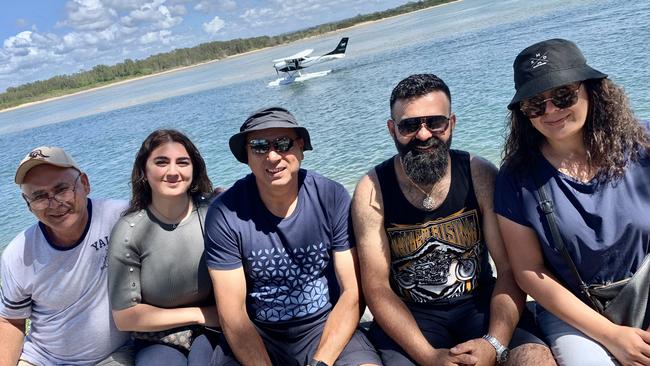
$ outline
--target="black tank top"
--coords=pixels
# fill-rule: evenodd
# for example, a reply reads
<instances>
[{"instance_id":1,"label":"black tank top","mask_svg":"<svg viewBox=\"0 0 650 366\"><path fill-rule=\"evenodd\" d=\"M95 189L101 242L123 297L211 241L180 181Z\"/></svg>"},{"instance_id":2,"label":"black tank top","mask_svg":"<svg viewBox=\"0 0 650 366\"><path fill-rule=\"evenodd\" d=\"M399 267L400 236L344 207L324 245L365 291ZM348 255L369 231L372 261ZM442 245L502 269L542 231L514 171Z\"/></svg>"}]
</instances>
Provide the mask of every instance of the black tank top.
<instances>
[{"instance_id":1,"label":"black tank top","mask_svg":"<svg viewBox=\"0 0 650 366\"><path fill-rule=\"evenodd\" d=\"M450 149L451 163L451 179L449 193L440 206L432 211L426 211L414 206L406 199L397 181L393 157L375 167L382 193L384 209L384 226L389 242L391 257L391 287L405 302L427 304L446 303L478 294L476 290L493 280L487 252L482 233L482 217L473 187L470 168L469 153Z\"/></svg>"}]
</instances>

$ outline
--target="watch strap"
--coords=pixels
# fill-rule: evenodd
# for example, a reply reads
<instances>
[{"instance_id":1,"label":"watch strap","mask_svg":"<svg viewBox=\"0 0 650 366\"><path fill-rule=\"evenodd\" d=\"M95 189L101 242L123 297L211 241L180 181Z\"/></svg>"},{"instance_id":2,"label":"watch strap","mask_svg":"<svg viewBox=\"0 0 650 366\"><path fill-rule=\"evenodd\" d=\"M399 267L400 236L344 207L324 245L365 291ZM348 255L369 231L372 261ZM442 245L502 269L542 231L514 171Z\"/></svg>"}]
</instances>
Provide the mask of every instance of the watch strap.
<instances>
[{"instance_id":1,"label":"watch strap","mask_svg":"<svg viewBox=\"0 0 650 366\"><path fill-rule=\"evenodd\" d=\"M507 358L508 354L509 351L507 347L501 344L498 339L488 334L487 334L482 337L484 339L494 347L496 352L496 359L498 363L505 362Z\"/></svg>"},{"instance_id":2,"label":"watch strap","mask_svg":"<svg viewBox=\"0 0 650 366\"><path fill-rule=\"evenodd\" d=\"M322 361L318 360L314 358L312 358L309 363L309 366L329 366L328 364Z\"/></svg>"}]
</instances>

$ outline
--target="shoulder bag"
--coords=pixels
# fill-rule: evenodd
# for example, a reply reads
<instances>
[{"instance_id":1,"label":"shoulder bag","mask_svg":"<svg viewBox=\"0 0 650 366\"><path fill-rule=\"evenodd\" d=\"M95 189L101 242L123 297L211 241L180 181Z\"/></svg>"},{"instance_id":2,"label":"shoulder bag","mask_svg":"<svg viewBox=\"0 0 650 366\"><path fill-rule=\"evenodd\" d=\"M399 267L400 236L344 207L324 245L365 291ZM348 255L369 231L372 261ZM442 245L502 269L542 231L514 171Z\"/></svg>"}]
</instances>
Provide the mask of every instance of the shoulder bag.
<instances>
[{"instance_id":1,"label":"shoulder bag","mask_svg":"<svg viewBox=\"0 0 650 366\"><path fill-rule=\"evenodd\" d=\"M536 171L533 174L537 188L539 208L546 218L551 234L550 245L561 254L579 287L579 298L588 305L611 321L616 324L645 329L650 325L649 295L650 291L650 255L646 255L642 263L633 276L610 284L602 285L587 285L582 279L568 251L560 234L555 218L553 201L547 197L545 187L547 183L542 183Z\"/></svg>"}]
</instances>

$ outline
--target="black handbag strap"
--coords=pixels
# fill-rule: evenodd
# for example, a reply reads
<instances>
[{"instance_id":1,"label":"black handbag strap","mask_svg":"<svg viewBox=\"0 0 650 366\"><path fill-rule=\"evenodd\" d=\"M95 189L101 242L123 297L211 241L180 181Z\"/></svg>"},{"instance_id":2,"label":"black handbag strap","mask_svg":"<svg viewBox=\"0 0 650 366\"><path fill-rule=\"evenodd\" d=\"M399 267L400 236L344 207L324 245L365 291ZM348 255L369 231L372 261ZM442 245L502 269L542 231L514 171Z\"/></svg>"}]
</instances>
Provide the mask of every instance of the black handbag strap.
<instances>
[{"instance_id":1,"label":"black handbag strap","mask_svg":"<svg viewBox=\"0 0 650 366\"><path fill-rule=\"evenodd\" d=\"M588 285L582 279L577 268L568 251L560 234L555 218L553 201L547 196L545 186L549 183L543 183L538 175L538 171L534 171L533 176L536 183L539 202L539 209L543 212L548 224L551 234L551 244L553 248L561 254L565 262L568 266L579 286L579 290L584 300L587 300L587 304L600 313L604 312L601 304L593 297L589 291Z\"/></svg>"}]
</instances>

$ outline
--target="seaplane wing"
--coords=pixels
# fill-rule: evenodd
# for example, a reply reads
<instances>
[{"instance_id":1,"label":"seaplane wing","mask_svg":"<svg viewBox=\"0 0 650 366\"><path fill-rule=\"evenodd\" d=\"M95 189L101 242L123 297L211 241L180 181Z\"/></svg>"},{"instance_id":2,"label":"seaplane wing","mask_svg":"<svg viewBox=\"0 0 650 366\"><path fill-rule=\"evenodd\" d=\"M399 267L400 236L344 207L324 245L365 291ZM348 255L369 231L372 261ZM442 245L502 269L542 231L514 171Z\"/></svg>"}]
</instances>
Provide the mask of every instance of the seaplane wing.
<instances>
[{"instance_id":1,"label":"seaplane wing","mask_svg":"<svg viewBox=\"0 0 650 366\"><path fill-rule=\"evenodd\" d=\"M302 75L299 70L321 63L345 57L345 53L348 42L348 37L344 37L340 41L335 49L328 53L318 56L310 56L314 49L308 49L291 56L284 58L273 60L273 66L278 74L282 71L286 76L268 84L278 85L287 84L296 81L304 80L308 79L307 75ZM314 73L320 76L326 75L330 70L326 73Z\"/></svg>"},{"instance_id":2,"label":"seaplane wing","mask_svg":"<svg viewBox=\"0 0 650 366\"><path fill-rule=\"evenodd\" d=\"M283 62L283 61L287 62L292 61L298 59L304 58L310 55L314 50L312 49L307 49L287 57L273 60L272 62L275 63Z\"/></svg>"}]
</instances>

